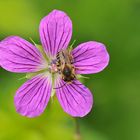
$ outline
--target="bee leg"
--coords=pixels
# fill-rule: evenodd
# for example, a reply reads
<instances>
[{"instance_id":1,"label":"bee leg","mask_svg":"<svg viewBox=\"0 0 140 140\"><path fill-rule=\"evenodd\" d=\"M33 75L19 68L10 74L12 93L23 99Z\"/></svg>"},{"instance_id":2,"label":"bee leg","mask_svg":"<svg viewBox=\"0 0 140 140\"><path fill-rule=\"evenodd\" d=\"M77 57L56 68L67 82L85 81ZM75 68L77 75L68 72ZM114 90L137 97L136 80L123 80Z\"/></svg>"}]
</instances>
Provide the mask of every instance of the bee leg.
<instances>
[{"instance_id":1,"label":"bee leg","mask_svg":"<svg viewBox=\"0 0 140 140\"><path fill-rule=\"evenodd\" d=\"M64 75L61 75L61 77L64 81L65 78Z\"/></svg>"}]
</instances>

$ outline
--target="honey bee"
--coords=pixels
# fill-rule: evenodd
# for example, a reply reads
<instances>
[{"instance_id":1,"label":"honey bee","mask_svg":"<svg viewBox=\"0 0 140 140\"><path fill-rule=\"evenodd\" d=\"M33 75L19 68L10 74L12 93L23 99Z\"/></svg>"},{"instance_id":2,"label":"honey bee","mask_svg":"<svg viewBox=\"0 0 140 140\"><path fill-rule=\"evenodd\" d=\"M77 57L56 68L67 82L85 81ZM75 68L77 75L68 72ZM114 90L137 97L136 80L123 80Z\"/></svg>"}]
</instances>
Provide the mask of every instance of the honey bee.
<instances>
[{"instance_id":1,"label":"honey bee","mask_svg":"<svg viewBox=\"0 0 140 140\"><path fill-rule=\"evenodd\" d=\"M70 55L70 51L66 50L63 50L59 52L56 57L57 61L57 65L58 71L61 75L62 78L65 82L70 83L75 79L76 79L75 73L75 69L73 65L72 66L73 59L71 53Z\"/></svg>"}]
</instances>

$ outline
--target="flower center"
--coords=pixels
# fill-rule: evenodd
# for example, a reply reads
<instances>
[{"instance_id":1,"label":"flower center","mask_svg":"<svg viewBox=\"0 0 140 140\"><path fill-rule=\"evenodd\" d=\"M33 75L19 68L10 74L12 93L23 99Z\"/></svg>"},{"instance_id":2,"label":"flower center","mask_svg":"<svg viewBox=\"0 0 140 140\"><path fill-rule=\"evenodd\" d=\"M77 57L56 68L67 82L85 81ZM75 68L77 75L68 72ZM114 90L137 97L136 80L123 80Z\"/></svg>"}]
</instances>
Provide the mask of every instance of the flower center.
<instances>
[{"instance_id":1,"label":"flower center","mask_svg":"<svg viewBox=\"0 0 140 140\"><path fill-rule=\"evenodd\" d=\"M57 60L55 58L54 61L53 59L49 65L49 72L52 73L57 73L58 71L57 65L56 64Z\"/></svg>"}]
</instances>

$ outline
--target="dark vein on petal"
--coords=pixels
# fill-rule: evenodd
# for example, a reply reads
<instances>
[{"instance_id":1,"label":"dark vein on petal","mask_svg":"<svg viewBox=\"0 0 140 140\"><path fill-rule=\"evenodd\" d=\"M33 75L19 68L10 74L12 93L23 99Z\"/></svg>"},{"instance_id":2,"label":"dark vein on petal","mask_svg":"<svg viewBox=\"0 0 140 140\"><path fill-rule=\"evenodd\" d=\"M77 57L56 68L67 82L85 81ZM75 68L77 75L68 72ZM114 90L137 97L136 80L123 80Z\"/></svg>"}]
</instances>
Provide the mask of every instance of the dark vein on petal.
<instances>
[{"instance_id":1,"label":"dark vein on petal","mask_svg":"<svg viewBox=\"0 0 140 140\"><path fill-rule=\"evenodd\" d=\"M27 103L28 104L30 104L33 99L37 94L37 93L41 93L39 92L41 88L43 83L44 83L44 80L41 81L43 82L39 81L41 82L40 85L35 87L35 89L37 89L33 96L31 98ZM27 94L27 93L26 92L26 94Z\"/></svg>"},{"instance_id":2,"label":"dark vein on petal","mask_svg":"<svg viewBox=\"0 0 140 140\"><path fill-rule=\"evenodd\" d=\"M64 108L67 108L63 99L62 96L63 93L61 92L61 89L57 89L57 92L59 95L61 101L63 102ZM57 84L61 86L61 84ZM61 94L62 93L62 94Z\"/></svg>"},{"instance_id":3,"label":"dark vein on petal","mask_svg":"<svg viewBox=\"0 0 140 140\"><path fill-rule=\"evenodd\" d=\"M76 56L73 56L74 58L75 59L83 54L87 52L88 48L83 52L81 53ZM79 50L81 50L80 48Z\"/></svg>"},{"instance_id":4,"label":"dark vein on petal","mask_svg":"<svg viewBox=\"0 0 140 140\"><path fill-rule=\"evenodd\" d=\"M36 57L30 52L23 47L22 46L22 45L14 44L16 43L11 43L11 45L14 45L20 48L20 47L26 52L32 56L36 59ZM25 45L29 48L30 48L30 50L34 51L28 46L25 44L24 45ZM40 60L40 55L39 58Z\"/></svg>"},{"instance_id":5,"label":"dark vein on petal","mask_svg":"<svg viewBox=\"0 0 140 140\"><path fill-rule=\"evenodd\" d=\"M68 41L70 32L71 31L71 27L68 32L65 32L64 29L68 28L66 26L66 24L67 22L64 23L64 18L67 16L64 16L63 19L63 26L64 24L63 28L63 31L66 35L67 33L67 35L63 43L62 48L63 49Z\"/></svg>"},{"instance_id":6,"label":"dark vein on petal","mask_svg":"<svg viewBox=\"0 0 140 140\"><path fill-rule=\"evenodd\" d=\"M25 70L27 72L29 72L29 70L33 70L32 71L37 69L34 68L13 68L11 69L18 70ZM26 70L28 69L28 71Z\"/></svg>"},{"instance_id":7,"label":"dark vein on petal","mask_svg":"<svg viewBox=\"0 0 140 140\"><path fill-rule=\"evenodd\" d=\"M72 94L70 90L69 90L67 86L66 87L66 88L69 93L76 103L79 104Z\"/></svg>"},{"instance_id":8,"label":"dark vein on petal","mask_svg":"<svg viewBox=\"0 0 140 140\"><path fill-rule=\"evenodd\" d=\"M36 49L37 51L37 49L34 45L30 44L33 45L31 46L26 44L31 43L23 39L17 38L16 40L20 41L18 42L21 43L20 42L24 44L26 46L35 54L40 58L40 56L34 49ZM32 46L36 48L34 48L33 50ZM20 45L20 46L21 46L22 45Z\"/></svg>"},{"instance_id":9,"label":"dark vein on petal","mask_svg":"<svg viewBox=\"0 0 140 140\"><path fill-rule=\"evenodd\" d=\"M38 65L29 64L21 63L12 61L8 59L5 59L8 61L14 64L19 65L29 66L30 67L36 66Z\"/></svg>"},{"instance_id":10,"label":"dark vein on petal","mask_svg":"<svg viewBox=\"0 0 140 140\"><path fill-rule=\"evenodd\" d=\"M81 98L82 96L87 104L87 102L85 96L83 96L83 93L79 92L72 84L70 85L76 92L77 90L77 94L78 92L81 96Z\"/></svg>"},{"instance_id":11,"label":"dark vein on petal","mask_svg":"<svg viewBox=\"0 0 140 140\"><path fill-rule=\"evenodd\" d=\"M58 45L56 53L61 50L58 49L60 48L60 44L61 44L64 33L64 28L63 31Z\"/></svg>"},{"instance_id":12,"label":"dark vein on petal","mask_svg":"<svg viewBox=\"0 0 140 140\"><path fill-rule=\"evenodd\" d=\"M41 101L43 104L43 100L44 96L46 96L45 99L43 106L43 110L44 109L47 97L48 97L48 92L46 93L44 93L48 90L45 90L49 87L48 82L47 84L45 79L43 86L44 84L47 85L43 87L42 85L42 91L41 89L42 95L42 96L36 108L37 110L40 104L41 106ZM43 90L43 88L44 88L44 89Z\"/></svg>"},{"instance_id":13,"label":"dark vein on petal","mask_svg":"<svg viewBox=\"0 0 140 140\"><path fill-rule=\"evenodd\" d=\"M63 92L62 94L61 90L58 91L61 93L59 93L61 101L63 102L64 108L65 108L69 107L68 108L70 107L66 105L65 104L64 100L62 96ZM66 106L67 106L68 107L66 107Z\"/></svg>"},{"instance_id":14,"label":"dark vein on petal","mask_svg":"<svg viewBox=\"0 0 140 140\"><path fill-rule=\"evenodd\" d=\"M34 54L35 54L40 58L41 57L32 47L28 45L23 42L22 42L25 46L29 47L32 52L34 52ZM36 47L35 49L37 49ZM34 47L35 47L35 46L34 45Z\"/></svg>"},{"instance_id":15,"label":"dark vein on petal","mask_svg":"<svg viewBox=\"0 0 140 140\"><path fill-rule=\"evenodd\" d=\"M40 79L33 79L32 81L30 81L30 83L25 85L25 87L22 90L19 91L19 93L16 94L19 94L19 96L16 97L20 98L19 102L22 102L23 99L29 91L30 92L34 88L35 85L37 85L41 80ZM23 91L29 87L29 89L26 92ZM32 85L35 82L36 84L32 86L29 86ZM22 92L24 92L24 94L23 95L20 95L20 94L22 94ZM40 80L40 81L39 80ZM38 81L38 82L37 81ZM37 83L36 82L37 82Z\"/></svg>"},{"instance_id":16,"label":"dark vein on petal","mask_svg":"<svg viewBox=\"0 0 140 140\"><path fill-rule=\"evenodd\" d=\"M32 85L33 83L36 83L38 80L41 80L39 78L35 77L29 81L27 81L27 83L25 83L26 84L26 87L25 87L24 89L20 90L20 93L25 90L25 88L28 88L30 85ZM27 87L27 86L29 86Z\"/></svg>"},{"instance_id":17,"label":"dark vein on petal","mask_svg":"<svg viewBox=\"0 0 140 140\"><path fill-rule=\"evenodd\" d=\"M36 84L35 84L28 89L28 90L25 92L21 99L20 99L19 103L22 102L23 98L26 96L27 93L29 93L42 79L38 79L38 80L36 80L35 82L38 81ZM24 87L24 89L21 90L21 91L19 91L19 94L21 94L21 92L25 90L25 88L28 88L30 85L29 86L26 85L26 86ZM39 81L38 80L39 80Z\"/></svg>"},{"instance_id":18,"label":"dark vein on petal","mask_svg":"<svg viewBox=\"0 0 140 140\"><path fill-rule=\"evenodd\" d=\"M78 50L74 50L74 52L72 54L73 56L81 50L80 48L74 48Z\"/></svg>"},{"instance_id":19,"label":"dark vein on petal","mask_svg":"<svg viewBox=\"0 0 140 140\"><path fill-rule=\"evenodd\" d=\"M93 68L93 66L98 68L99 67L95 65L98 65L102 63L100 62L98 63L87 65L75 64L76 67L79 67L90 66L88 67L92 66Z\"/></svg>"},{"instance_id":20,"label":"dark vein on petal","mask_svg":"<svg viewBox=\"0 0 140 140\"><path fill-rule=\"evenodd\" d=\"M94 48L89 49L88 47L84 52L81 53L76 56L74 56L74 60L75 59L80 56L87 52L88 51L94 50L92 49Z\"/></svg>"},{"instance_id":21,"label":"dark vein on petal","mask_svg":"<svg viewBox=\"0 0 140 140\"><path fill-rule=\"evenodd\" d=\"M86 87L82 83L81 86L76 86L76 89L77 87L82 90L84 95L88 97L88 94L84 94L88 92L85 89L87 89L87 87ZM81 87L82 86L82 87Z\"/></svg>"},{"instance_id":22,"label":"dark vein on petal","mask_svg":"<svg viewBox=\"0 0 140 140\"><path fill-rule=\"evenodd\" d=\"M54 46L54 54L58 53L56 51L56 45L57 33L57 22L55 21L56 24L55 29L55 33Z\"/></svg>"},{"instance_id":23,"label":"dark vein on petal","mask_svg":"<svg viewBox=\"0 0 140 140\"><path fill-rule=\"evenodd\" d=\"M43 90L43 87L46 82L46 79L44 79L43 83L40 86L39 90L38 90L39 95L38 96L41 96L40 100L39 100L39 103L38 100L36 102L38 102L38 103L36 103L38 105L35 107L34 111L38 110L38 108L41 103L43 101L43 97L44 97L45 93L43 92L44 90ZM45 86L45 89L46 89L46 86ZM39 99L39 97L38 98ZM42 93L42 94L41 93ZM37 95L37 94L36 94ZM40 95L41 94L41 95Z\"/></svg>"},{"instance_id":24,"label":"dark vein on petal","mask_svg":"<svg viewBox=\"0 0 140 140\"><path fill-rule=\"evenodd\" d=\"M87 72L87 69L81 69L77 70L78 74L79 72L84 72L84 73L80 73L81 74L85 74L85 72L86 70ZM94 70L89 69L91 70L89 70L88 71L92 72Z\"/></svg>"},{"instance_id":25,"label":"dark vein on petal","mask_svg":"<svg viewBox=\"0 0 140 140\"><path fill-rule=\"evenodd\" d=\"M64 48L69 38L70 29L69 32L68 32L64 42L63 43L62 47L63 46L62 48Z\"/></svg>"},{"instance_id":26,"label":"dark vein on petal","mask_svg":"<svg viewBox=\"0 0 140 140\"><path fill-rule=\"evenodd\" d=\"M74 109L76 108L72 108L74 107L70 105L72 104L70 104L68 99L67 98L67 97L63 88L62 89L63 93L67 102L69 107L71 107L72 110L73 109L77 114L78 112Z\"/></svg>"},{"instance_id":27,"label":"dark vein on petal","mask_svg":"<svg viewBox=\"0 0 140 140\"><path fill-rule=\"evenodd\" d=\"M63 45L60 44L62 43L63 37L65 33L64 29L65 30L65 25L66 25L66 23L64 23L64 18L65 18L65 16L63 17L63 32L62 32L61 38L60 38L59 44L57 48L57 52L60 51L60 48L61 46L63 47L61 49L63 49L65 47L63 46L66 40L64 41ZM67 38L67 37L66 37ZM60 46L61 45L61 46Z\"/></svg>"},{"instance_id":28,"label":"dark vein on petal","mask_svg":"<svg viewBox=\"0 0 140 140\"><path fill-rule=\"evenodd\" d=\"M84 99L86 103L87 103L87 102L84 96L83 97L83 93L80 93L80 94ZM83 109L84 111L84 107L83 106L79 106ZM85 92L87 92L82 89L84 88L82 88L78 87ZM79 93L77 90L76 91ZM72 88L73 88L73 87L72 86ZM79 105L80 105L80 104L79 103Z\"/></svg>"},{"instance_id":29,"label":"dark vein on petal","mask_svg":"<svg viewBox=\"0 0 140 140\"><path fill-rule=\"evenodd\" d=\"M49 95L48 96L49 91L51 95L51 87L48 81L47 82L46 84L48 85L46 86L44 91L46 91L47 92L44 103L45 104ZM48 79L47 78L47 80L48 80Z\"/></svg>"},{"instance_id":30,"label":"dark vein on petal","mask_svg":"<svg viewBox=\"0 0 140 140\"><path fill-rule=\"evenodd\" d=\"M52 54L52 46L50 36L48 26L49 22L47 25L47 30L48 38L50 46L50 54Z\"/></svg>"},{"instance_id":31,"label":"dark vein on petal","mask_svg":"<svg viewBox=\"0 0 140 140\"><path fill-rule=\"evenodd\" d=\"M73 52L73 56L74 55L79 52L82 48L88 46L86 45L92 46L88 44L81 44L81 47L80 45L78 49L77 47L77 50ZM95 46L93 47L95 48L91 48L91 50L94 49L92 50L96 49L97 45Z\"/></svg>"},{"instance_id":32,"label":"dark vein on petal","mask_svg":"<svg viewBox=\"0 0 140 140\"><path fill-rule=\"evenodd\" d=\"M73 64L78 62L92 58L96 56L95 54L94 56L92 56L78 60L73 62Z\"/></svg>"},{"instance_id":33,"label":"dark vein on petal","mask_svg":"<svg viewBox=\"0 0 140 140\"><path fill-rule=\"evenodd\" d=\"M46 38L46 34L44 30L46 29L42 28L44 29L41 31L43 31L43 35L45 40L44 44L44 48L46 46L48 54L49 52L49 46Z\"/></svg>"},{"instance_id":34,"label":"dark vein on petal","mask_svg":"<svg viewBox=\"0 0 140 140\"><path fill-rule=\"evenodd\" d=\"M11 50L9 50L10 52L16 56L18 56L31 61L34 62L35 62L39 64L40 62L29 58L28 56L28 58L23 56L16 53Z\"/></svg>"}]
</instances>

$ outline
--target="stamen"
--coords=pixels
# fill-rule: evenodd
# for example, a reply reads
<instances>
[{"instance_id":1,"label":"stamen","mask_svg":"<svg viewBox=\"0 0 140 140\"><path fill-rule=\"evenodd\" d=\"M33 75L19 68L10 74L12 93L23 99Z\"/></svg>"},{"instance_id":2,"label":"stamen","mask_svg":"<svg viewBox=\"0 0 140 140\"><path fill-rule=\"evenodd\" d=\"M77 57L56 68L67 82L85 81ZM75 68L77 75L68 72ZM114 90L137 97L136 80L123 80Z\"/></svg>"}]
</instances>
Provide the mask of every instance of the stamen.
<instances>
[{"instance_id":1,"label":"stamen","mask_svg":"<svg viewBox=\"0 0 140 140\"><path fill-rule=\"evenodd\" d=\"M49 65L49 72L52 73L57 73L58 71L57 64L57 60L55 59L53 60L52 61Z\"/></svg>"}]
</instances>

